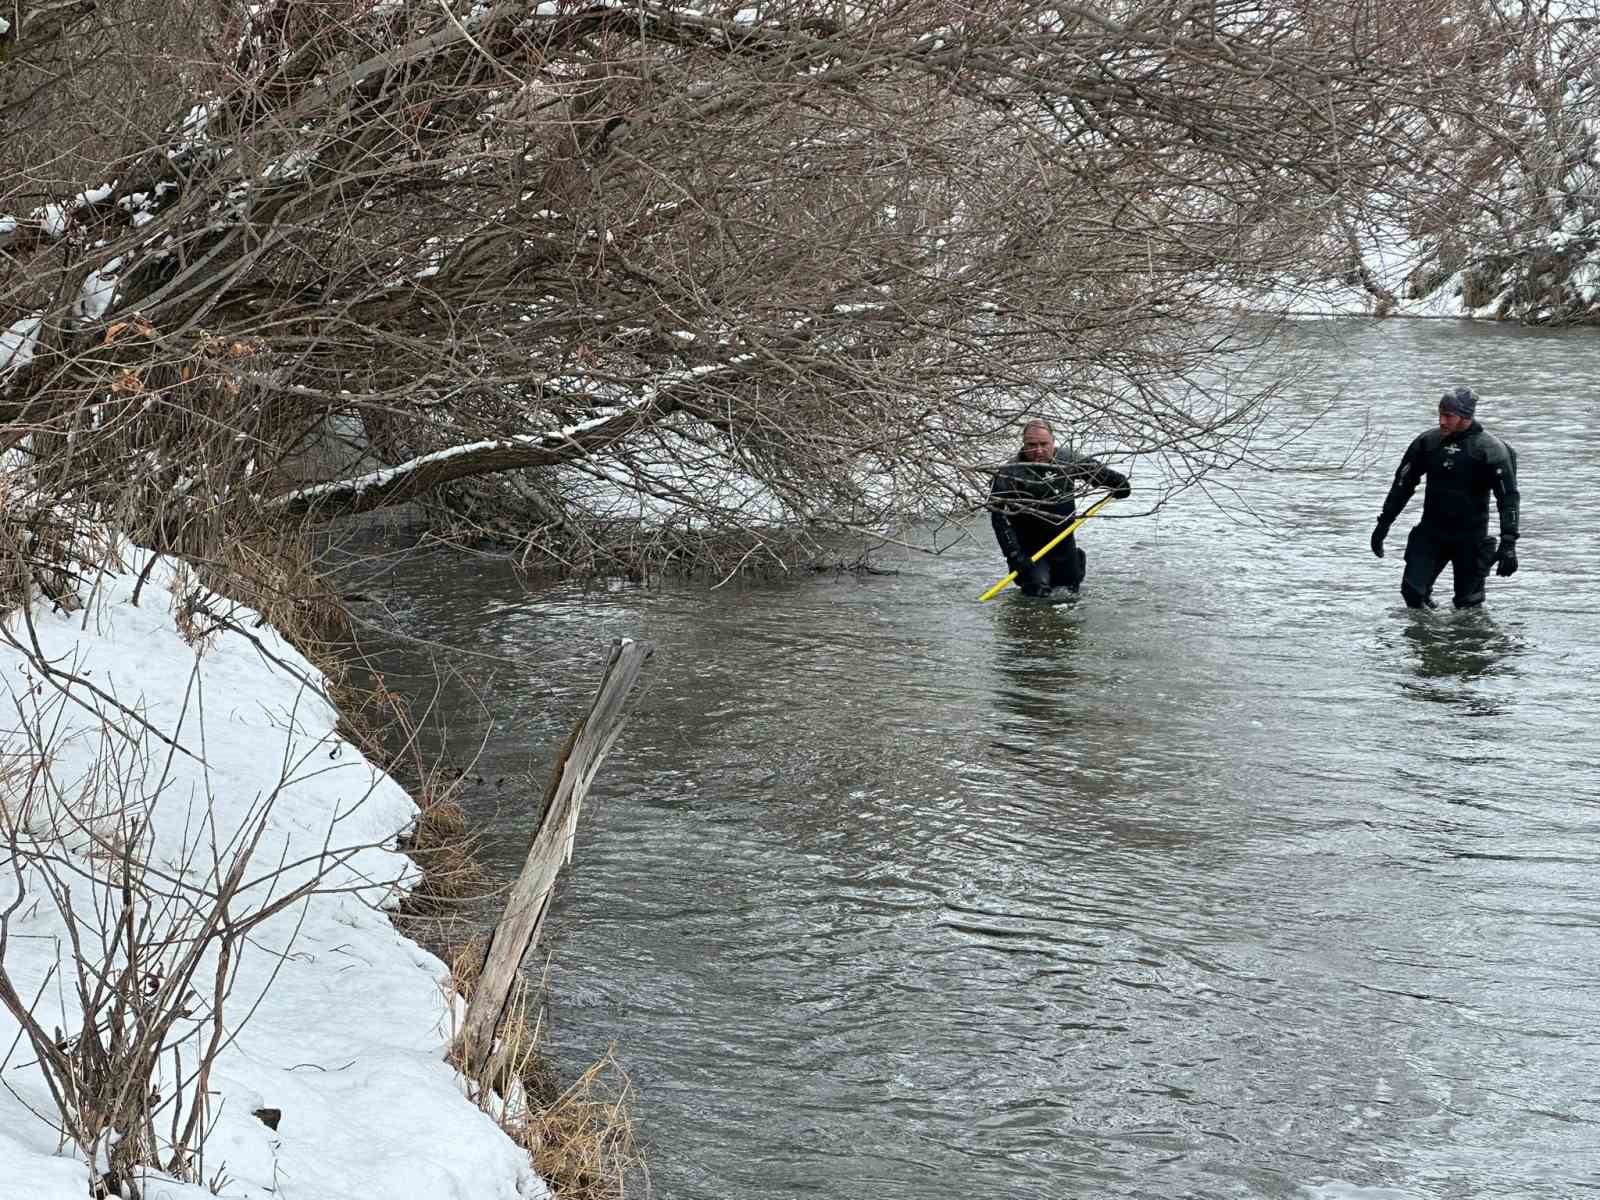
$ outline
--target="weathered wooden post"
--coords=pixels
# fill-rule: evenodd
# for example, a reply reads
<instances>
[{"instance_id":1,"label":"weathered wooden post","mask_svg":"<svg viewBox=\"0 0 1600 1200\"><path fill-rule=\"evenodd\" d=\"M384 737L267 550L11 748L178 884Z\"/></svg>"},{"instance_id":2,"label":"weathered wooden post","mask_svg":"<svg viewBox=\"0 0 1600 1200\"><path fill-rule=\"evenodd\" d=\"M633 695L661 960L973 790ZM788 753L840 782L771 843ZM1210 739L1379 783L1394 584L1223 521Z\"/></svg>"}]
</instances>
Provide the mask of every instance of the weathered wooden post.
<instances>
[{"instance_id":1,"label":"weathered wooden post","mask_svg":"<svg viewBox=\"0 0 1600 1200\"><path fill-rule=\"evenodd\" d=\"M528 856L490 939L482 971L474 990L456 1046L457 1058L467 1075L487 1083L496 1037L526 952L537 940L553 887L562 864L570 862L580 806L605 756L626 721L628 700L643 666L653 652L653 644L620 639L612 643L610 655L589 712L574 727L555 764Z\"/></svg>"}]
</instances>

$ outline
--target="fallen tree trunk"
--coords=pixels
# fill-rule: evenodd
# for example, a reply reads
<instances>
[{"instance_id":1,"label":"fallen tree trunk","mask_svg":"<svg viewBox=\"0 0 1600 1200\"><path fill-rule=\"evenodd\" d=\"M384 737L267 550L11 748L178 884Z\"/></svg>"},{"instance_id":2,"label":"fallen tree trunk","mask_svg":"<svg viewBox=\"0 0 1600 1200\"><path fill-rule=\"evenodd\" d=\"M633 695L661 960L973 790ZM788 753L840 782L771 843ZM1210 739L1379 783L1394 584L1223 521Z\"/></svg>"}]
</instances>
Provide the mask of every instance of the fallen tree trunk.
<instances>
[{"instance_id":1,"label":"fallen tree trunk","mask_svg":"<svg viewBox=\"0 0 1600 1200\"><path fill-rule=\"evenodd\" d=\"M559 870L571 858L576 825L582 802L604 758L625 723L630 695L643 667L653 652L653 645L626 639L615 640L589 712L575 725L554 766L529 853L486 950L484 964L455 1047L457 1060L468 1075L488 1085L495 1076L495 1040L526 953L537 940Z\"/></svg>"}]
</instances>

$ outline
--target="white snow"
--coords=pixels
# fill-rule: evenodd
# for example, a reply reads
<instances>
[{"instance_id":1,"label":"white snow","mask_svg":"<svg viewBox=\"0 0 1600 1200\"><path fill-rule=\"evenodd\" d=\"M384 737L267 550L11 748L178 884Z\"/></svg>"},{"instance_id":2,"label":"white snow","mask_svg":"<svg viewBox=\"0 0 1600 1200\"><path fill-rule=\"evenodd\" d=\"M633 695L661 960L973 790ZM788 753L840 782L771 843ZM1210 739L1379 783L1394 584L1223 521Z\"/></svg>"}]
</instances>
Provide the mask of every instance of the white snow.
<instances>
[{"instance_id":1,"label":"white snow","mask_svg":"<svg viewBox=\"0 0 1600 1200\"><path fill-rule=\"evenodd\" d=\"M315 153L298 149L290 152L281 158L267 164L262 171L262 178L300 178L307 174L310 166L315 160Z\"/></svg>"},{"instance_id":2,"label":"white snow","mask_svg":"<svg viewBox=\"0 0 1600 1200\"><path fill-rule=\"evenodd\" d=\"M42 321L41 317L35 316L15 321L0 334L0 382L12 372L28 365L32 360Z\"/></svg>"},{"instance_id":3,"label":"white snow","mask_svg":"<svg viewBox=\"0 0 1600 1200\"><path fill-rule=\"evenodd\" d=\"M51 202L33 210L29 219L37 223L42 234L51 238L58 238L64 235L69 227L72 216L77 210L104 202L115 193L116 181L80 191L68 202ZM0 235L12 234L17 226L16 218L8 215L0 216Z\"/></svg>"},{"instance_id":4,"label":"white snow","mask_svg":"<svg viewBox=\"0 0 1600 1200\"><path fill-rule=\"evenodd\" d=\"M0 909L10 924L3 965L47 1029L79 1029L67 919L42 888L37 854L53 855L90 954L99 953L101 919L121 904L112 855L92 843L132 813L146 820L139 856L173 883L204 886L213 851L264 814L265 832L229 918L237 920L323 868L322 889L270 917L240 946L239 973L222 1012L233 1039L219 1054L210 1080L212 1129L205 1145L204 1175L226 1181L219 1194L240 1199L426 1197L432 1200L534 1200L548 1195L522 1150L466 1098L444 1056L451 1024L444 963L398 933L383 910L415 868L391 846L416 811L405 791L339 736L316 669L246 609L233 614L257 641L224 629L191 646L179 633L173 611L188 585L165 558L154 564L135 607L132 594L149 552L128 547L106 573L82 586L85 609L72 615L35 605L39 655L83 682L61 681L80 703L68 702L41 674L30 637L19 612L3 619L0 762L22 768L0 796ZM0 1008L0 1046L12 1048L0 1069L0 1195L37 1200L82 1200L89 1192L89 1166L69 1140L63 1150L50 1094L12 1015ZM152 1175L142 1182L146 1198L205 1200L207 1186ZM210 1022L179 1024L187 1072ZM119 790L104 769L115 758L132 787ZM260 1107L282 1110L276 1132L252 1114ZM168 1052L158 1082L169 1097L175 1083ZM107 713L123 733L107 736L91 708ZM211 980L202 970L198 1005L209 1008ZM117 712L103 697L113 697L139 719ZM175 753L141 721L183 748Z\"/></svg>"},{"instance_id":5,"label":"white snow","mask_svg":"<svg viewBox=\"0 0 1600 1200\"><path fill-rule=\"evenodd\" d=\"M198 134L203 133L209 124L210 106L203 103L193 105L180 124L180 130Z\"/></svg>"},{"instance_id":6,"label":"white snow","mask_svg":"<svg viewBox=\"0 0 1600 1200\"><path fill-rule=\"evenodd\" d=\"M115 296L117 275L121 262L120 257L111 260L102 267L89 273L81 289L77 310L82 317L92 320L100 319L109 308Z\"/></svg>"},{"instance_id":7,"label":"white snow","mask_svg":"<svg viewBox=\"0 0 1600 1200\"><path fill-rule=\"evenodd\" d=\"M166 151L168 159L177 159L196 147L210 141L207 132L211 110L210 103L200 103L192 106L180 124L178 131L179 137L175 144Z\"/></svg>"}]
</instances>

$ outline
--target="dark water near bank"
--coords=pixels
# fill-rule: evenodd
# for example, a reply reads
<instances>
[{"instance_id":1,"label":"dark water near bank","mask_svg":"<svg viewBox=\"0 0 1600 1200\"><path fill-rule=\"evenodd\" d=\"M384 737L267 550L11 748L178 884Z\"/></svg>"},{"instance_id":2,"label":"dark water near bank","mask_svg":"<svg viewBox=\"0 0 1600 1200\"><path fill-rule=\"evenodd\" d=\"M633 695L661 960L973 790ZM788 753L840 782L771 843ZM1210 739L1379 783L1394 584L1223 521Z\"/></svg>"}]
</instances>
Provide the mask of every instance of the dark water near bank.
<instances>
[{"instance_id":1,"label":"dark water near bank","mask_svg":"<svg viewBox=\"0 0 1600 1200\"><path fill-rule=\"evenodd\" d=\"M454 558L375 584L406 629L457 648L444 656L464 676L438 698L459 752L484 745L467 798L507 876L526 850L528 790L583 707L612 636L648 637L658 645L649 690L597 782L551 921L550 1010L557 1054L576 1070L612 1046L636 1085L654 1195L689 1197L1569 1197L1600 1192L1600 706L1596 706L1600 460L1596 337L1399 322L1356 328L1283 415L1291 428L1337 392L1341 407L1306 429L1285 464L1338 461L1368 433L1347 473L1231 476L1232 491L1187 494L1156 516L1099 522L1087 535L1090 581L1074 606L974 603L1001 569L986 528L939 558L884 550L889 576L822 576L753 588L524 588L495 563ZM1438 390L1460 380L1480 387L1483 421L1519 447L1525 513L1520 574L1491 582L1488 610L1412 615L1397 597L1404 520L1379 563L1365 543L1404 442L1430 424ZM1306 326L1303 345L1327 343L1327 329Z\"/></svg>"}]
</instances>

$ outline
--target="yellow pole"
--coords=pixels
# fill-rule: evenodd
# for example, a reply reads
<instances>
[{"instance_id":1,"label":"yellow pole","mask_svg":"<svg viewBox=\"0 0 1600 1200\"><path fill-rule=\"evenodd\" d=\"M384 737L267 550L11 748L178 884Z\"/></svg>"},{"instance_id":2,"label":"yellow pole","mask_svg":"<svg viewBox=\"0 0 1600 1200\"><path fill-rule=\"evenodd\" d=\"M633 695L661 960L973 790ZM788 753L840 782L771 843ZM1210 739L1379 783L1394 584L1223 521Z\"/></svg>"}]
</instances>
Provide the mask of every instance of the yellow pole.
<instances>
[{"instance_id":1,"label":"yellow pole","mask_svg":"<svg viewBox=\"0 0 1600 1200\"><path fill-rule=\"evenodd\" d=\"M1112 494L1108 494L1087 509L1049 542L1031 556L1031 562L1038 562L1063 540L1074 532L1079 526L1113 498ZM986 602L1001 592L1017 578L1014 570L980 596L979 602Z\"/></svg>"}]
</instances>

